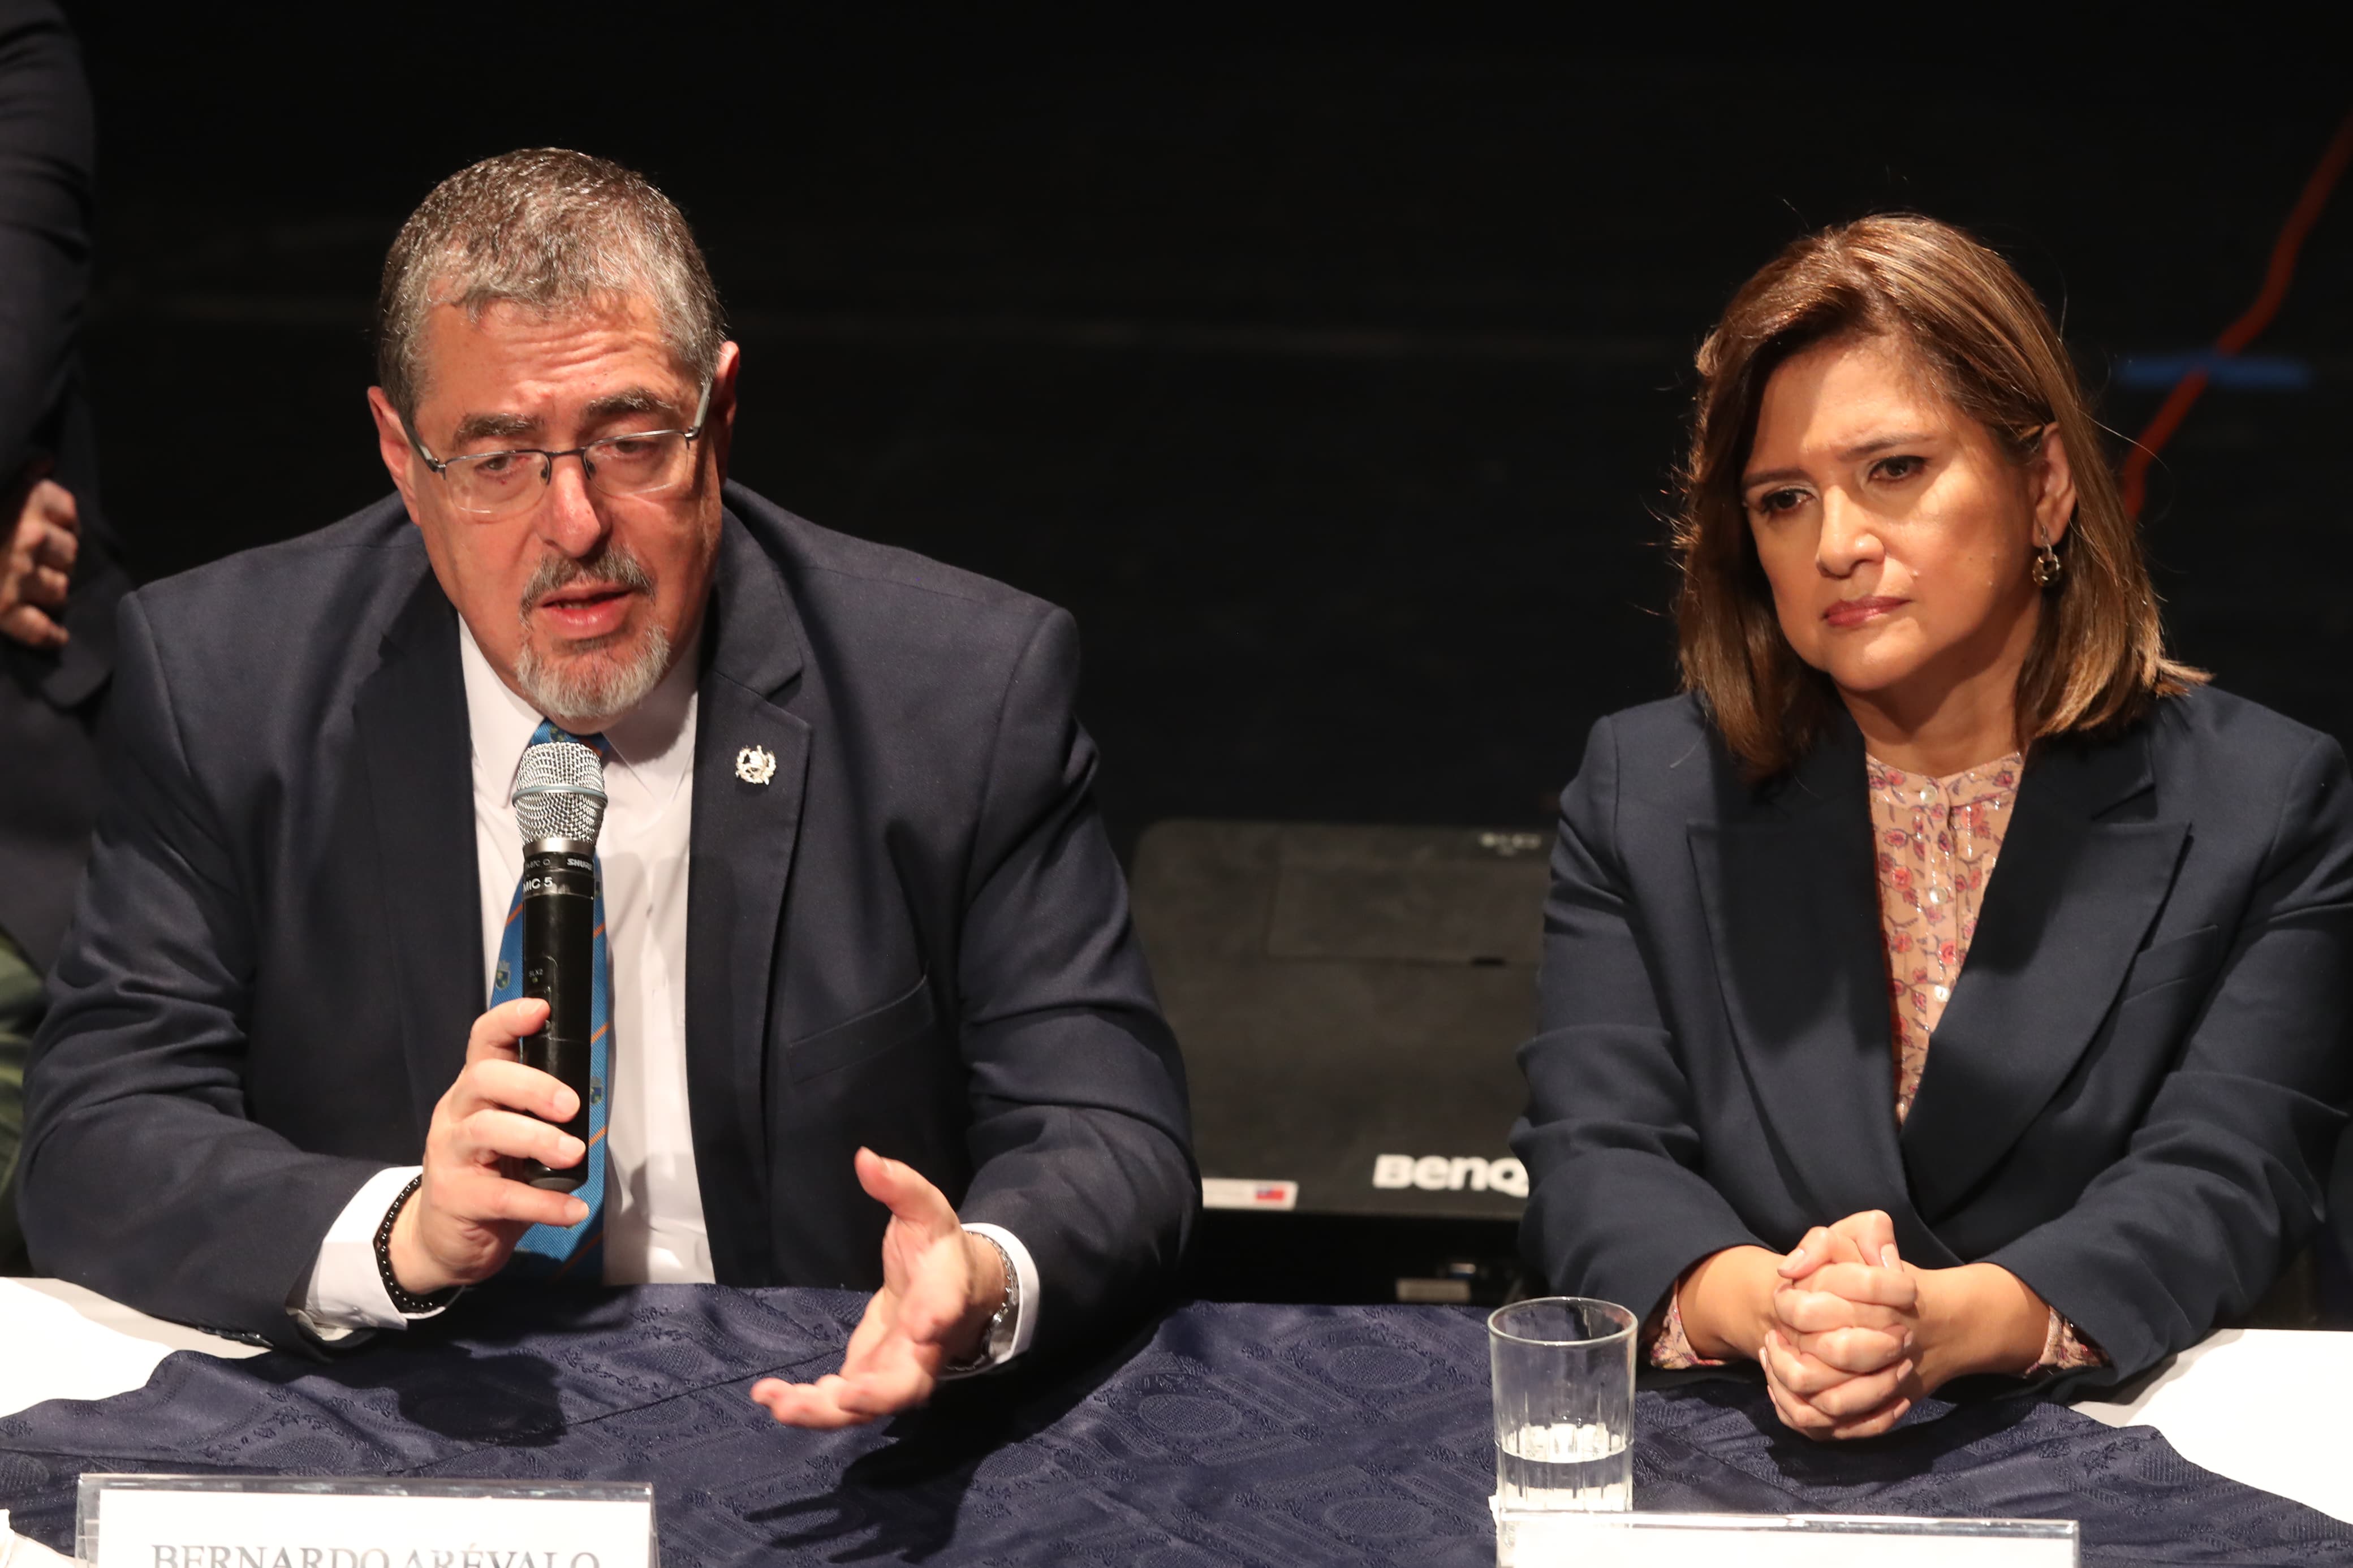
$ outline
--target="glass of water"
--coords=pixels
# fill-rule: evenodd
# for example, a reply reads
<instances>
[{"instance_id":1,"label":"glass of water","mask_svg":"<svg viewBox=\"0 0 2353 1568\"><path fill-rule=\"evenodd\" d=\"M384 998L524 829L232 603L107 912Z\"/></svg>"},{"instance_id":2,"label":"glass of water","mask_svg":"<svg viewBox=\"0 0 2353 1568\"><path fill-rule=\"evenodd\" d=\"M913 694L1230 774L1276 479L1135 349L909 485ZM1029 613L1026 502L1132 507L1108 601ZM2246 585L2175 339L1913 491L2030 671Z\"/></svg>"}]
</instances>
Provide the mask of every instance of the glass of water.
<instances>
[{"instance_id":1,"label":"glass of water","mask_svg":"<svg viewBox=\"0 0 2353 1568\"><path fill-rule=\"evenodd\" d=\"M1636 1317L1624 1307L1598 1300L1551 1296L1507 1305L1489 1316L1499 1508L1505 1510L1620 1511L1631 1507L1630 1459Z\"/></svg>"}]
</instances>

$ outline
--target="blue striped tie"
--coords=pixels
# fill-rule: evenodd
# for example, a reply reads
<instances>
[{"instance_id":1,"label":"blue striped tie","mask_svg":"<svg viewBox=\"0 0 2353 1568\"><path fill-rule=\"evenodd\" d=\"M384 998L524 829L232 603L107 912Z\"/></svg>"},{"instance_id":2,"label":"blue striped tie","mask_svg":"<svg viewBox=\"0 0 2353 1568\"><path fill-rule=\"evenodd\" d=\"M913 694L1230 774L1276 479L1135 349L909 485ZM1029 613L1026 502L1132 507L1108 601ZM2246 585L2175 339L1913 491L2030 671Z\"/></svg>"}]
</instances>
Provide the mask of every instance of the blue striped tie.
<instances>
[{"instance_id":1,"label":"blue striped tie","mask_svg":"<svg viewBox=\"0 0 2353 1568\"><path fill-rule=\"evenodd\" d=\"M593 941L589 1129L584 1183L575 1194L588 1204L588 1215L571 1228L534 1224L522 1237L504 1272L505 1277L595 1286L602 1284L611 974L599 858L593 918ZM492 991L492 1005L522 995L522 882L519 879L503 930ZM530 744L571 741L590 746L609 762L612 752L601 735L576 736L543 721L533 733Z\"/></svg>"}]
</instances>

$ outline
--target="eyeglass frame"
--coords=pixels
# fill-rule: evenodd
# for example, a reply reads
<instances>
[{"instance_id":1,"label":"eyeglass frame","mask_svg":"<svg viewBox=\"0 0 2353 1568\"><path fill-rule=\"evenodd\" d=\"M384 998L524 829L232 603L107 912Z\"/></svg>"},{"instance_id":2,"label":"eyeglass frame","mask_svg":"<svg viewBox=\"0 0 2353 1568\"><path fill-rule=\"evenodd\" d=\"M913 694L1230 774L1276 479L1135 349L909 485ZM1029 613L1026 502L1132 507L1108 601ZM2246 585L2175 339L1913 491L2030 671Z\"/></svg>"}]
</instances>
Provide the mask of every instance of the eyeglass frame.
<instances>
[{"instance_id":1,"label":"eyeglass frame","mask_svg":"<svg viewBox=\"0 0 2353 1568\"><path fill-rule=\"evenodd\" d=\"M579 457L583 463L585 481L594 488L593 470L586 456L593 447L612 441L675 435L691 443L697 441L705 429L715 377L704 380L691 426L684 429L663 429L628 432L599 438L570 449L509 448L437 458L427 449L407 418L401 419L403 432L413 449L435 476L448 484L448 471L453 464L476 462L501 457L539 456L543 460L542 480L543 489L552 488L554 460L566 457ZM518 514L526 509L519 505L504 512L467 511L468 516L492 518ZM641 495L663 493L656 489L625 493Z\"/></svg>"}]
</instances>

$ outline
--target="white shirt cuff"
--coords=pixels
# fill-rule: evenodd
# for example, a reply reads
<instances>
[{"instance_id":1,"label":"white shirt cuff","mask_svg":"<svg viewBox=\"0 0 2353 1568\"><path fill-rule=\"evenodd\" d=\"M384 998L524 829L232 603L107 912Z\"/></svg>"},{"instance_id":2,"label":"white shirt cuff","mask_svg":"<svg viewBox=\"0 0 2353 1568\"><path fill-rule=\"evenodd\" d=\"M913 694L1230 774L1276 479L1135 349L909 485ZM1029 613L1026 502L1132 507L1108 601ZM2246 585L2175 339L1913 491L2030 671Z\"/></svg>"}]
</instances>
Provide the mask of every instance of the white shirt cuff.
<instances>
[{"instance_id":1,"label":"white shirt cuff","mask_svg":"<svg viewBox=\"0 0 2353 1568\"><path fill-rule=\"evenodd\" d=\"M998 1245L1013 1265L1018 1298L1011 1331L993 1336L982 1371L1007 1363L1028 1349L1035 1337L1039 1288L1038 1273L1031 1254L1014 1234L999 1226L976 1222L961 1227L968 1233L985 1237Z\"/></svg>"},{"instance_id":2,"label":"white shirt cuff","mask_svg":"<svg viewBox=\"0 0 2353 1568\"><path fill-rule=\"evenodd\" d=\"M396 1309L383 1281L375 1253L375 1237L387 1214L411 1181L421 1173L421 1166L381 1170L358 1190L330 1226L308 1279L298 1289L299 1301L290 1300L290 1310L321 1337L332 1342L357 1329L403 1329L412 1318ZM417 1319L438 1315L438 1310L412 1315Z\"/></svg>"}]
</instances>

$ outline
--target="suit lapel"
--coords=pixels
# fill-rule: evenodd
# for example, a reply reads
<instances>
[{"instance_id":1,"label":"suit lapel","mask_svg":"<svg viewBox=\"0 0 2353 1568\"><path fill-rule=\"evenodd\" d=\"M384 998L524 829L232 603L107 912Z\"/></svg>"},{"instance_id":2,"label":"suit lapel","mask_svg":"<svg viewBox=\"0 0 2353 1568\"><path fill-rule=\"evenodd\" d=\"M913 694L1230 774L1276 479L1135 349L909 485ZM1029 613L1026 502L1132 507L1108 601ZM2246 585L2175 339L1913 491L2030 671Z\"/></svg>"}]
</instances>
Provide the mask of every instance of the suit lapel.
<instances>
[{"instance_id":1,"label":"suit lapel","mask_svg":"<svg viewBox=\"0 0 2353 1568\"><path fill-rule=\"evenodd\" d=\"M454 611L429 572L420 570L418 583L383 639L380 664L360 687L353 711L364 773L363 785L383 889L417 1138L421 1144L433 1108L463 1068L470 1026L483 1008L481 941L467 711Z\"/></svg>"},{"instance_id":2,"label":"suit lapel","mask_svg":"<svg viewBox=\"0 0 2353 1568\"><path fill-rule=\"evenodd\" d=\"M1934 1264L1943 1250L1906 1204L1895 1137L1889 1007L1861 737L1843 718L1792 773L1720 824L1694 822L1688 831L1726 1017L1780 1156L1823 1223L1873 1207L1889 1210L1906 1255Z\"/></svg>"},{"instance_id":3,"label":"suit lapel","mask_svg":"<svg viewBox=\"0 0 2353 1568\"><path fill-rule=\"evenodd\" d=\"M798 677L806 658L800 623L777 567L731 513L725 516L699 686L688 910L686 1041L690 1109L697 1168L716 1278L724 1284L766 1284L770 1273L765 1104L766 1033L780 920L797 840L810 746L810 726L775 701Z\"/></svg>"},{"instance_id":4,"label":"suit lapel","mask_svg":"<svg viewBox=\"0 0 2353 1568\"><path fill-rule=\"evenodd\" d=\"M2098 816L2152 787L2145 729L2097 745L2053 746L2031 759L1954 994L1931 1040L1924 1079L1902 1133L1901 1147L1921 1212L1934 1220L1950 1213L2013 1144L2073 1070L2109 1009L2126 971L2169 893L2187 833L2179 821L2101 822Z\"/></svg>"}]
</instances>

